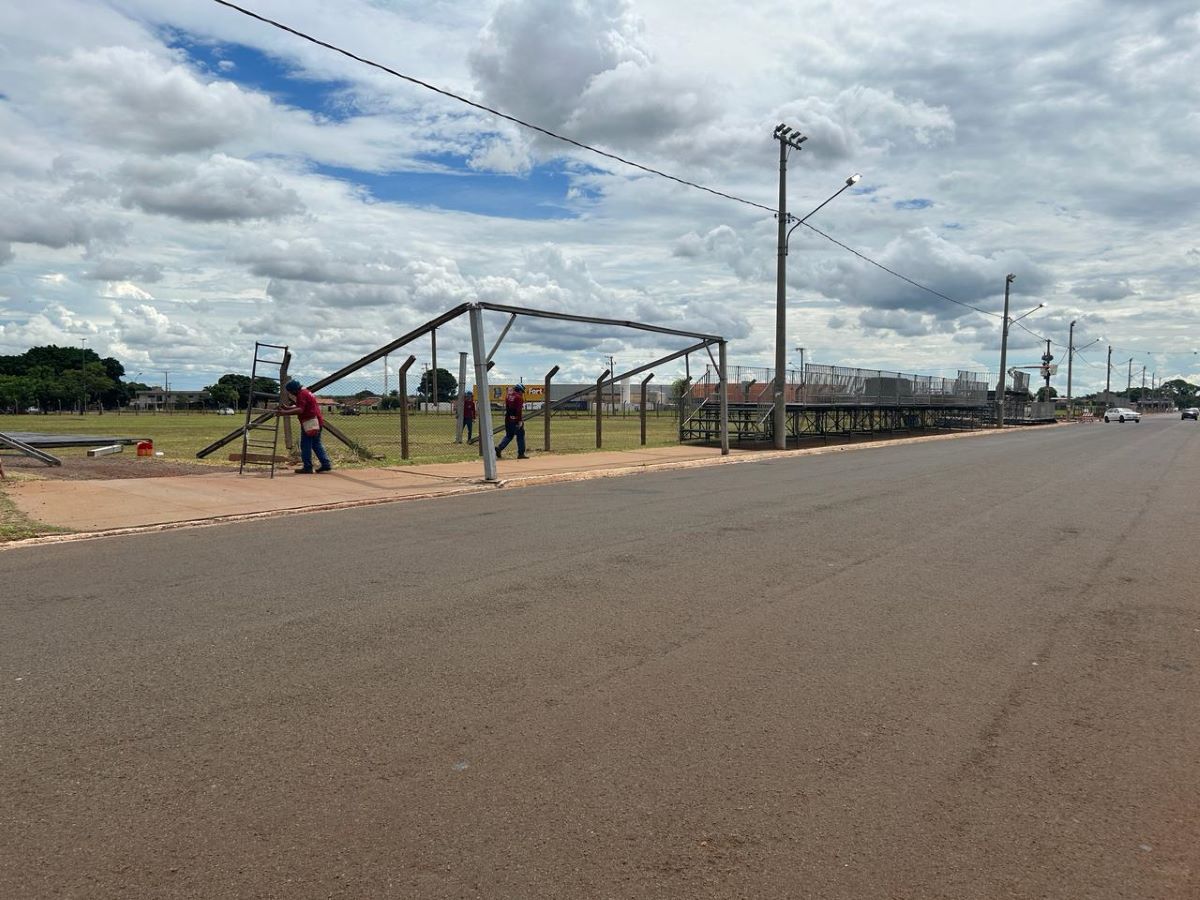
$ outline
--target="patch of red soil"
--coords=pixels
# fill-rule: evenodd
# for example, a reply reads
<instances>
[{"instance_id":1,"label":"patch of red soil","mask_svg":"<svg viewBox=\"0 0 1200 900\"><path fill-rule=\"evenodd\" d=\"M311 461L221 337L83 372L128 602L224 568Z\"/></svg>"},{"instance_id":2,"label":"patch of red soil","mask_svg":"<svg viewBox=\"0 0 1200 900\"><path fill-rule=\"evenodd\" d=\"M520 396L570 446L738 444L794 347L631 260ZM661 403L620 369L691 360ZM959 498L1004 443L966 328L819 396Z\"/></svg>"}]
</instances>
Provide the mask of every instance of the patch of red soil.
<instances>
[{"instance_id":1,"label":"patch of red soil","mask_svg":"<svg viewBox=\"0 0 1200 900\"><path fill-rule=\"evenodd\" d=\"M124 454L93 458L84 456L62 455L62 466L49 466L36 459L22 455L4 454L1 459L6 474L31 474L48 478L74 480L114 479L179 476L214 473L222 469L210 465L151 457L140 457Z\"/></svg>"}]
</instances>

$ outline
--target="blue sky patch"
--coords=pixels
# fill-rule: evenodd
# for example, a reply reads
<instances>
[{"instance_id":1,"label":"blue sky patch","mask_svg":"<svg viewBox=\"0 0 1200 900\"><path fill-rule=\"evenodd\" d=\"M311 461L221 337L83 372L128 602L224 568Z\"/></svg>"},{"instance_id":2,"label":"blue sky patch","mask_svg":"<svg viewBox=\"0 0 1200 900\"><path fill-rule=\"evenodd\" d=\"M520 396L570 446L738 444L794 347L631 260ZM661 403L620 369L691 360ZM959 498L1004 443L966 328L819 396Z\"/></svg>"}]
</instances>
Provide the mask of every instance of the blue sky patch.
<instances>
[{"instance_id":1,"label":"blue sky patch","mask_svg":"<svg viewBox=\"0 0 1200 900\"><path fill-rule=\"evenodd\" d=\"M894 201L893 207L898 210L916 210L928 208L933 206L933 201L923 198L914 198L912 199Z\"/></svg>"},{"instance_id":2,"label":"blue sky patch","mask_svg":"<svg viewBox=\"0 0 1200 900\"><path fill-rule=\"evenodd\" d=\"M378 201L469 212L480 215L529 220L547 220L575 218L577 214L568 203L567 196L572 178L559 167L538 167L527 175L519 176L491 173L472 172L455 166L458 172L424 172L378 173L317 164L313 169L316 173L361 187Z\"/></svg>"},{"instance_id":3,"label":"blue sky patch","mask_svg":"<svg viewBox=\"0 0 1200 900\"><path fill-rule=\"evenodd\" d=\"M216 77L225 79L247 89L266 93L281 104L310 111L316 115L336 121L348 119L358 112L349 101L351 82L307 78L290 64L248 46L238 44L195 41L185 32L176 30L168 33L165 40L171 48L184 51L194 64Z\"/></svg>"}]
</instances>

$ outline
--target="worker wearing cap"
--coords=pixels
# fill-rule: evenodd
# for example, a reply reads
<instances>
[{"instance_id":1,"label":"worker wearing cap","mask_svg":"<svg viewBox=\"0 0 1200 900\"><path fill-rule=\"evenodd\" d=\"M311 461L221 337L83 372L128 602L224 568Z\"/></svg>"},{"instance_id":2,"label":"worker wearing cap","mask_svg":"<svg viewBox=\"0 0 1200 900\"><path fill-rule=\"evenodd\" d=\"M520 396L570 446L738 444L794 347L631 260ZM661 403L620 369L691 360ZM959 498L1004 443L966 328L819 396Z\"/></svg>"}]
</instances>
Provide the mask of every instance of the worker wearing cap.
<instances>
[{"instance_id":1,"label":"worker wearing cap","mask_svg":"<svg viewBox=\"0 0 1200 900\"><path fill-rule=\"evenodd\" d=\"M523 420L523 408L525 388L523 384L516 384L507 394L505 400L505 437L495 448L497 458L501 457L502 452L515 436L518 450L518 459L527 459L524 427Z\"/></svg>"},{"instance_id":2,"label":"worker wearing cap","mask_svg":"<svg viewBox=\"0 0 1200 900\"><path fill-rule=\"evenodd\" d=\"M322 443L323 417L315 395L297 380L292 378L285 386L287 392L295 398L295 403L280 405L276 411L278 415L297 415L300 422L300 446L302 462L302 468L294 470L297 474L328 473L332 468L329 457ZM314 451L320 463L320 467L314 470L312 460Z\"/></svg>"}]
</instances>

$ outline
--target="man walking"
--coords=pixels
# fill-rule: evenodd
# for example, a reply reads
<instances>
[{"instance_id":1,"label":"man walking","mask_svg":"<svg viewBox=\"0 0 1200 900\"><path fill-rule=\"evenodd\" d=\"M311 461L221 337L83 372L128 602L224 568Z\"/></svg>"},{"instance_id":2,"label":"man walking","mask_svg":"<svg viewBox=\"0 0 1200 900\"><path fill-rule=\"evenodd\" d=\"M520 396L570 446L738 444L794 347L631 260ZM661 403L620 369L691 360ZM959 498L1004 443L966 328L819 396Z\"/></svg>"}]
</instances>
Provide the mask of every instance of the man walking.
<instances>
[{"instance_id":1,"label":"man walking","mask_svg":"<svg viewBox=\"0 0 1200 900\"><path fill-rule=\"evenodd\" d=\"M463 411L462 420L466 431L468 444L472 442L473 427L477 412L472 390L467 390L463 396Z\"/></svg>"},{"instance_id":2,"label":"man walking","mask_svg":"<svg viewBox=\"0 0 1200 900\"><path fill-rule=\"evenodd\" d=\"M300 423L300 444L302 463L302 468L295 470L296 474L307 474L328 472L332 470L331 462L322 444L323 416L315 396L311 391L303 387L298 380L293 379L285 385L286 390L295 398L295 403L288 405L281 405L276 411L278 415L297 415ZM320 463L320 467L314 470L312 460L314 451Z\"/></svg>"},{"instance_id":3,"label":"man walking","mask_svg":"<svg viewBox=\"0 0 1200 900\"><path fill-rule=\"evenodd\" d=\"M495 447L496 457L500 458L503 450L515 436L518 450L518 459L527 459L524 427L523 420L523 397L525 388L523 384L517 384L507 394L505 400L505 438Z\"/></svg>"}]
</instances>

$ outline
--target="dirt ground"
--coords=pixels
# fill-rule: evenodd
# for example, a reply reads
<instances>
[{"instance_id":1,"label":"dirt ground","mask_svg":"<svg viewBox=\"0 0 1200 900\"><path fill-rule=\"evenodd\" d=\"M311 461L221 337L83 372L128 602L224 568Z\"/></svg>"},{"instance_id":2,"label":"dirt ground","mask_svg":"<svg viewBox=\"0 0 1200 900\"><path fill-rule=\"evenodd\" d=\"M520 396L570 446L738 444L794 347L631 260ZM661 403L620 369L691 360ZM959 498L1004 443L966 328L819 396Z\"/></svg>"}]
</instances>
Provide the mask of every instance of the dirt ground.
<instances>
[{"instance_id":1,"label":"dirt ground","mask_svg":"<svg viewBox=\"0 0 1200 900\"><path fill-rule=\"evenodd\" d=\"M88 458L83 451L68 450L57 453L62 462L62 466L50 466L36 459L19 454L0 454L0 461L7 476L16 475L68 480L115 479L176 476L212 473L219 468L197 462L170 460L159 457L138 457L134 451L104 457Z\"/></svg>"}]
</instances>

